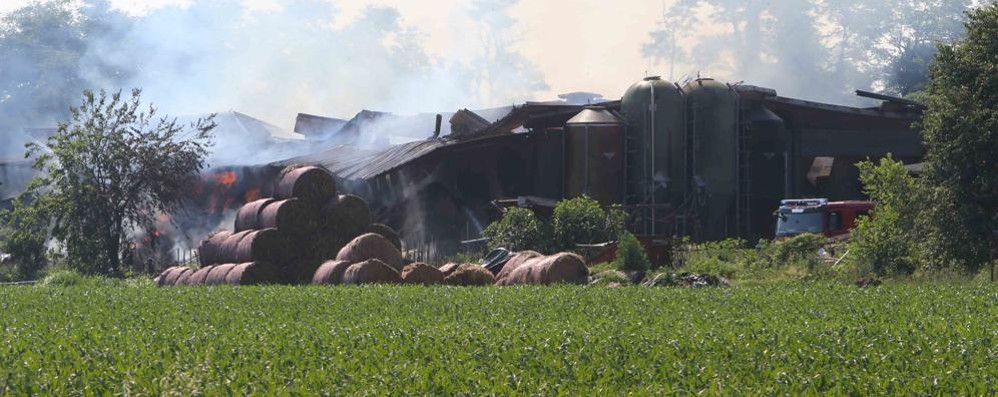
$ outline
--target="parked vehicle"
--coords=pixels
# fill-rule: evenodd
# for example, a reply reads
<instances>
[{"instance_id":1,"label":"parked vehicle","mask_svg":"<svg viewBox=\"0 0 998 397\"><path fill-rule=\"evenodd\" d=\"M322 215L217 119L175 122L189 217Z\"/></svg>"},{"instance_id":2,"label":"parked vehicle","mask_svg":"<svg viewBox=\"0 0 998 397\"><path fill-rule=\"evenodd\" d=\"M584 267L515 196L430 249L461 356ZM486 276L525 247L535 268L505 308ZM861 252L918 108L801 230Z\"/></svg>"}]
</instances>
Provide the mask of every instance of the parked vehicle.
<instances>
[{"instance_id":1,"label":"parked vehicle","mask_svg":"<svg viewBox=\"0 0 998 397\"><path fill-rule=\"evenodd\" d=\"M786 238L805 233L819 234L829 238L847 235L851 229L855 227L857 218L863 216L870 216L875 204L870 201L840 201L830 202L824 198L817 199L788 199L782 200L779 209L773 214L777 216L776 238Z\"/></svg>"}]
</instances>

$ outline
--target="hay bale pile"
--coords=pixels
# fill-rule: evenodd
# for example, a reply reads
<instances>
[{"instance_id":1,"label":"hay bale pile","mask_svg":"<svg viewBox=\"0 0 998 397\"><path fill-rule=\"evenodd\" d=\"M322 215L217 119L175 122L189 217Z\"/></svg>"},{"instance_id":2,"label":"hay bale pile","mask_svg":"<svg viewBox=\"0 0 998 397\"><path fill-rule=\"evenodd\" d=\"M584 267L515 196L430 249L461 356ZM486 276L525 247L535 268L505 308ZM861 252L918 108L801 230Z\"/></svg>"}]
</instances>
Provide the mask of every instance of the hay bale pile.
<instances>
[{"instance_id":1,"label":"hay bale pile","mask_svg":"<svg viewBox=\"0 0 998 397\"><path fill-rule=\"evenodd\" d=\"M549 256L535 255L528 253L522 253L511 259L498 275L496 285L515 285L519 284L538 285L546 285L562 283L571 284L586 284L588 277L588 269L583 258L576 254L564 252Z\"/></svg>"},{"instance_id":2,"label":"hay bale pile","mask_svg":"<svg viewBox=\"0 0 998 397\"><path fill-rule=\"evenodd\" d=\"M336 268L336 277L323 273L333 269L322 269L320 265L336 259L343 259L354 265L374 258L390 268L401 282L400 272L404 263L400 251L400 241L396 232L386 225L371 224L371 213L365 200L353 195L339 195L332 175L323 168L311 166L291 166L284 169L275 183L273 198L264 198L245 204L238 210L232 230L219 230L209 235L197 248L201 269L178 267L168 268L156 280L158 285L230 285L303 283L341 283L347 268ZM376 279L367 275L375 270L356 270L356 282L361 283Z\"/></svg>"}]
</instances>

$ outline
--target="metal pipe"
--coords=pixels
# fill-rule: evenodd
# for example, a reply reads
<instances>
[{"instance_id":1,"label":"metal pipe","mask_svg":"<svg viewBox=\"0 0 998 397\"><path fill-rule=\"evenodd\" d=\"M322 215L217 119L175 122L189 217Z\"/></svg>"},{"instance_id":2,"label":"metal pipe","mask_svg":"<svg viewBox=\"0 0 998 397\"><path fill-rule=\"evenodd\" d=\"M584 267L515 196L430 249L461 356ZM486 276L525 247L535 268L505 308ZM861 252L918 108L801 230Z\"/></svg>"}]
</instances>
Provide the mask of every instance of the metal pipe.
<instances>
[{"instance_id":1,"label":"metal pipe","mask_svg":"<svg viewBox=\"0 0 998 397\"><path fill-rule=\"evenodd\" d=\"M656 138L657 132L655 127L655 123L657 116L657 108L654 81L650 82L651 102L650 106L651 116L651 169L648 176L651 187L651 201L652 205L656 205L656 189L654 177L656 168ZM656 235L657 212L653 206L651 212L651 217L652 221L651 228L651 234Z\"/></svg>"},{"instance_id":2,"label":"metal pipe","mask_svg":"<svg viewBox=\"0 0 998 397\"><path fill-rule=\"evenodd\" d=\"M584 187L583 185L584 194L591 197L589 189L589 180L590 176L589 161L590 154L589 125L586 123L584 132L585 136L584 143L585 147L584 164Z\"/></svg>"}]
</instances>

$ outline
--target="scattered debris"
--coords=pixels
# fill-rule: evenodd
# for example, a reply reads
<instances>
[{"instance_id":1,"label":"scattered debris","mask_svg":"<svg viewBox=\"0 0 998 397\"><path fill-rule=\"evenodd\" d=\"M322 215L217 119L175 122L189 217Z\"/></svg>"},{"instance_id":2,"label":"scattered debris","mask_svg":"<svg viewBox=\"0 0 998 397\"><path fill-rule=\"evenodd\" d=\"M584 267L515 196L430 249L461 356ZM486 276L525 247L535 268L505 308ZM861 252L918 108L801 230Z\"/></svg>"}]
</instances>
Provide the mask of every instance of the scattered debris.
<instances>
[{"instance_id":1,"label":"scattered debris","mask_svg":"<svg viewBox=\"0 0 998 397\"><path fill-rule=\"evenodd\" d=\"M731 285L725 278L706 274L700 274L684 272L682 273L661 273L642 284L648 286L673 287L688 287L692 288L707 287L726 287Z\"/></svg>"},{"instance_id":2,"label":"scattered debris","mask_svg":"<svg viewBox=\"0 0 998 397\"><path fill-rule=\"evenodd\" d=\"M855 283L855 285L860 288L872 287L876 287L882 284L881 280L873 277L864 277L859 279Z\"/></svg>"}]
</instances>

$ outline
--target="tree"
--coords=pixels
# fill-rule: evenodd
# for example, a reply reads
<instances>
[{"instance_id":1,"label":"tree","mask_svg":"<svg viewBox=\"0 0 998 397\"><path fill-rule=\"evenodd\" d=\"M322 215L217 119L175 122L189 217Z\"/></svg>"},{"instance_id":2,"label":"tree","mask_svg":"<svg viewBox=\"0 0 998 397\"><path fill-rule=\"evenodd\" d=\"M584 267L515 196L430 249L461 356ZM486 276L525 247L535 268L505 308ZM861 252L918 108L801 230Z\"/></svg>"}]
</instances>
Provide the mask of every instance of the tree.
<instances>
[{"instance_id":1,"label":"tree","mask_svg":"<svg viewBox=\"0 0 998 397\"><path fill-rule=\"evenodd\" d=\"M560 201L555 208L552 218L553 238L556 250L573 250L577 244L587 244L607 242L617 240L621 233L625 231L626 214L618 209L604 210L597 201L587 196L582 196L571 199Z\"/></svg>"},{"instance_id":2,"label":"tree","mask_svg":"<svg viewBox=\"0 0 998 397\"><path fill-rule=\"evenodd\" d=\"M966 39L949 45L939 45L935 64L931 69L927 100L928 109L920 123L927 150L925 178L930 208L925 216L929 258L938 265L956 265L970 271L976 270L988 259L989 243L998 224L998 144L998 78L998 3L978 8L968 15Z\"/></svg>"},{"instance_id":3,"label":"tree","mask_svg":"<svg viewBox=\"0 0 998 397\"><path fill-rule=\"evenodd\" d=\"M916 179L909 174L903 163L894 160L889 154L878 163L868 160L857 164L865 194L876 203L872 218L866 217L858 219L856 227L851 234L849 249L859 261L868 265L878 275L893 273L911 274L916 268L918 263L917 246L920 239L917 223L921 213L920 187Z\"/></svg>"},{"instance_id":4,"label":"tree","mask_svg":"<svg viewBox=\"0 0 998 397\"><path fill-rule=\"evenodd\" d=\"M547 247L550 234L546 225L539 221L531 210L525 208L513 207L504 210L501 219L487 226L482 234L490 239L489 244L490 249L504 248L514 251L528 250L545 251Z\"/></svg>"},{"instance_id":5,"label":"tree","mask_svg":"<svg viewBox=\"0 0 998 397\"><path fill-rule=\"evenodd\" d=\"M19 150L28 139L20 130L25 127L43 127L54 126L58 120L65 120L69 115L68 110L74 103L74 96L87 87L106 84L117 85L132 76L134 69L93 54L100 53L91 46L96 42L121 37L130 26L127 15L113 10L106 0L89 0L83 8L74 0L54 0L33 3L0 16L0 108L0 155L17 153L3 153L9 150Z\"/></svg>"},{"instance_id":6,"label":"tree","mask_svg":"<svg viewBox=\"0 0 998 397\"><path fill-rule=\"evenodd\" d=\"M618 270L627 271L645 271L649 269L651 264L642 246L637 238L632 234L625 231L620 236L617 248L614 264Z\"/></svg>"},{"instance_id":7,"label":"tree","mask_svg":"<svg viewBox=\"0 0 998 397\"><path fill-rule=\"evenodd\" d=\"M133 90L130 98L123 98L120 91L110 94L103 90L98 93L84 91L82 105L71 109L71 123L61 123L57 133L48 139L46 146L29 143L27 155L34 159L34 167L43 174L30 183L28 193L35 197L29 206L14 210L15 219L27 209L45 208L41 213L52 227L52 236L63 244L71 266L88 273L117 274L120 270L120 257L123 245L131 230L150 227L158 213L173 213L198 177L211 144L214 115L200 119L188 126L178 124L175 119L159 117L155 107L141 108L140 90Z\"/></svg>"}]
</instances>

